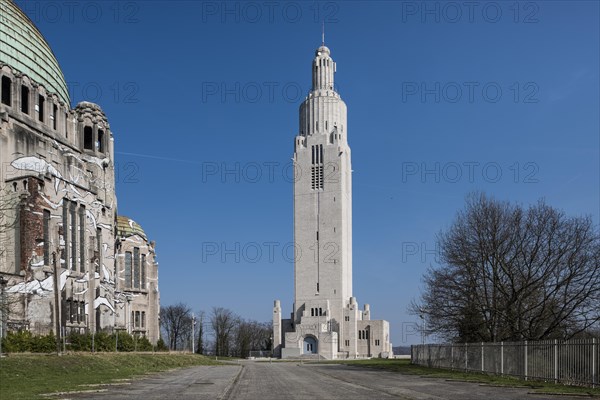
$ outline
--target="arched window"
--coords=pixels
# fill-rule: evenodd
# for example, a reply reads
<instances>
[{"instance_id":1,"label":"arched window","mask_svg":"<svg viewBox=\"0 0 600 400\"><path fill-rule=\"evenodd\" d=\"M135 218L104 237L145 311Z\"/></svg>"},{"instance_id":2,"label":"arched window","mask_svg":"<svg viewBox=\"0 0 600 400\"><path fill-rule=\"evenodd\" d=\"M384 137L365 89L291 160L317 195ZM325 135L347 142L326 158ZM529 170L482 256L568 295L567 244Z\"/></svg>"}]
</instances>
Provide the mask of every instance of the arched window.
<instances>
[{"instance_id":1,"label":"arched window","mask_svg":"<svg viewBox=\"0 0 600 400\"><path fill-rule=\"evenodd\" d=\"M10 78L6 76L2 76L2 84L1 88L2 92L1 97L1 102L6 105L11 106L12 98L12 82Z\"/></svg>"},{"instance_id":2,"label":"arched window","mask_svg":"<svg viewBox=\"0 0 600 400\"><path fill-rule=\"evenodd\" d=\"M104 153L104 131L100 129L98 130L97 139L97 143L96 147L99 152Z\"/></svg>"},{"instance_id":3,"label":"arched window","mask_svg":"<svg viewBox=\"0 0 600 400\"><path fill-rule=\"evenodd\" d=\"M89 150L93 150L93 132L92 127L88 126L84 127L84 149Z\"/></svg>"},{"instance_id":4,"label":"arched window","mask_svg":"<svg viewBox=\"0 0 600 400\"><path fill-rule=\"evenodd\" d=\"M21 87L21 111L26 114L29 114L29 89L27 86L23 85Z\"/></svg>"},{"instance_id":5,"label":"arched window","mask_svg":"<svg viewBox=\"0 0 600 400\"><path fill-rule=\"evenodd\" d=\"M133 253L133 286L131 287L138 289L140 288L140 249L137 247L135 247Z\"/></svg>"},{"instance_id":6,"label":"arched window","mask_svg":"<svg viewBox=\"0 0 600 400\"><path fill-rule=\"evenodd\" d=\"M53 104L52 121L53 119L53 129L56 130L57 130L58 109L58 108L56 104Z\"/></svg>"},{"instance_id":7,"label":"arched window","mask_svg":"<svg viewBox=\"0 0 600 400\"><path fill-rule=\"evenodd\" d=\"M140 278L141 282L141 286L140 284L141 289L146 289L146 256L147 255L143 254L141 256L141 276Z\"/></svg>"},{"instance_id":8,"label":"arched window","mask_svg":"<svg viewBox=\"0 0 600 400\"><path fill-rule=\"evenodd\" d=\"M44 112L45 104L45 99L42 95L38 95L38 119L40 122L44 122L45 116Z\"/></svg>"},{"instance_id":9,"label":"arched window","mask_svg":"<svg viewBox=\"0 0 600 400\"><path fill-rule=\"evenodd\" d=\"M124 287L129 289L132 285L132 253L130 252L126 252L125 255L125 263L124 280L125 278Z\"/></svg>"}]
</instances>

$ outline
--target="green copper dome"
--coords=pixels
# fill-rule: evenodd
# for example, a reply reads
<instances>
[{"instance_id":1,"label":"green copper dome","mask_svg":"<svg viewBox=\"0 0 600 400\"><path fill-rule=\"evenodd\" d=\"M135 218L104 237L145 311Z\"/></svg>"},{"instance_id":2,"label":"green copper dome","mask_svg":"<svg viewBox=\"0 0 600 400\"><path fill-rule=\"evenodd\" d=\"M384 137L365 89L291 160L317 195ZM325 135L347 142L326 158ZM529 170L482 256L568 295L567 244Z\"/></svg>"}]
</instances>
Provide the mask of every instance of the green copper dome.
<instances>
[{"instance_id":1,"label":"green copper dome","mask_svg":"<svg viewBox=\"0 0 600 400\"><path fill-rule=\"evenodd\" d=\"M131 219L125 216L117 216L117 226L116 228L117 232L117 236L121 237L126 238L130 236L137 235L141 237L147 241L146 235L141 226Z\"/></svg>"},{"instance_id":2,"label":"green copper dome","mask_svg":"<svg viewBox=\"0 0 600 400\"><path fill-rule=\"evenodd\" d=\"M63 102L70 106L68 89L61 69L50 47L42 35L25 13L11 0L0 0L0 63L6 64L26 75L36 82L43 85L47 91L57 94Z\"/></svg>"}]
</instances>

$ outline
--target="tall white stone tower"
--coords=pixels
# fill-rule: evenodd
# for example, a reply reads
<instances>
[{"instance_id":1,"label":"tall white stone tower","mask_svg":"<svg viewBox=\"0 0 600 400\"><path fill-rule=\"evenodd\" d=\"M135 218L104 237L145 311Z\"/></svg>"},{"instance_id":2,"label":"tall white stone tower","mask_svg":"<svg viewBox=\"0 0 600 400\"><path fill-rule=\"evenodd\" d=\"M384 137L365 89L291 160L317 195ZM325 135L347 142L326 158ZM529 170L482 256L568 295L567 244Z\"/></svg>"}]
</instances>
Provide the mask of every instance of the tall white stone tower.
<instances>
[{"instance_id":1,"label":"tall white stone tower","mask_svg":"<svg viewBox=\"0 0 600 400\"><path fill-rule=\"evenodd\" d=\"M341 322L343 306L352 295L352 212L351 157L346 134L347 127L346 106L334 88L335 64L327 47L322 46L317 49L312 65L312 90L300 108L300 131L295 141L294 160L297 172L294 187L294 239L298 253L295 262L295 322L299 324L305 305L315 303L323 310L328 309L328 315L336 322Z\"/></svg>"},{"instance_id":2,"label":"tall white stone tower","mask_svg":"<svg viewBox=\"0 0 600 400\"><path fill-rule=\"evenodd\" d=\"M299 132L295 139L293 160L295 165L296 177L294 185L294 238L296 247L294 307L291 318L282 320L280 302L276 300L273 314L274 330L274 347L276 355L287 357L318 355L328 359L392 354L389 342L389 326L387 321L369 321L369 305L365 305L365 311L360 311L352 292L352 203L351 152L347 140L347 108L334 86L335 63L328 48L324 44L316 50L312 65L312 89L300 108ZM370 322L363 330L363 321Z\"/></svg>"}]
</instances>

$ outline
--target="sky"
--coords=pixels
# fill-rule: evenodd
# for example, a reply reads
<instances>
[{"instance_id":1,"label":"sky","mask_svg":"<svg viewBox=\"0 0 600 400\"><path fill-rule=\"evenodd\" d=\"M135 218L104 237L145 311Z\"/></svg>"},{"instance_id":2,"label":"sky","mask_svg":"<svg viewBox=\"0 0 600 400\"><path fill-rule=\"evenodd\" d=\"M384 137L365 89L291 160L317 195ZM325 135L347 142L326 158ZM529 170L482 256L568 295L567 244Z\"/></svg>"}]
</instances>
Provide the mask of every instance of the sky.
<instances>
[{"instance_id":1,"label":"sky","mask_svg":"<svg viewBox=\"0 0 600 400\"><path fill-rule=\"evenodd\" d=\"M337 65L336 86L348 108L348 140L352 150L353 186L353 291L360 304L370 303L373 319L389 320L393 345L420 343L419 318L406 311L411 301L420 298L423 273L440 262L435 243L436 234L450 226L469 193L477 191L526 206L541 199L572 216L590 216L598 226L600 215L599 3L595 1L476 1L472 2L354 1L227 2L217 1L28 1L17 1L50 43L68 82L73 107L82 100L98 103L107 115L115 141L118 212L139 222L157 248L162 306L184 301L197 311L223 306L246 318L270 321L274 299L281 299L284 315L293 309L293 210L291 161L294 138L298 131L298 109L311 87L311 64L325 21L325 41Z\"/></svg>"}]
</instances>

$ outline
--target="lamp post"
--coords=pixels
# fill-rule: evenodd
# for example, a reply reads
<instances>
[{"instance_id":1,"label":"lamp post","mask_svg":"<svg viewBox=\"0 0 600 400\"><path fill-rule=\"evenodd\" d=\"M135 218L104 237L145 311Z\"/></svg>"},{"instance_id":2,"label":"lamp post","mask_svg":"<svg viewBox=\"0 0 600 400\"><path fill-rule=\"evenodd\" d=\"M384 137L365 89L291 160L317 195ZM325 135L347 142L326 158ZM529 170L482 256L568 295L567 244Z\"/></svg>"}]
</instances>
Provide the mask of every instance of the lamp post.
<instances>
[{"instance_id":1,"label":"lamp post","mask_svg":"<svg viewBox=\"0 0 600 400\"><path fill-rule=\"evenodd\" d=\"M195 314L192 313L192 350L192 354L196 353L195 352L195 329L196 323Z\"/></svg>"},{"instance_id":2,"label":"lamp post","mask_svg":"<svg viewBox=\"0 0 600 400\"><path fill-rule=\"evenodd\" d=\"M419 316L422 321L421 330L421 341L423 346L425 343L425 338L426 334L425 327L425 323L424 310L420 308L420 312Z\"/></svg>"},{"instance_id":3,"label":"lamp post","mask_svg":"<svg viewBox=\"0 0 600 400\"><path fill-rule=\"evenodd\" d=\"M65 255L65 263L67 263L64 241L59 240L55 251L52 252L53 283L54 299L54 308L56 344L56 349L57 355L61 355L61 337L62 335L63 349L64 352L66 345L66 328L63 332L61 311L62 307L60 299L61 298L60 273L62 268L61 261L62 255ZM60 231L57 230L58 237L60 238ZM51 239L51 245L54 243ZM68 269L68 265L64 266Z\"/></svg>"},{"instance_id":4,"label":"lamp post","mask_svg":"<svg viewBox=\"0 0 600 400\"><path fill-rule=\"evenodd\" d=\"M4 278L4 276L0 276L0 357L2 357L2 340L4 336L5 329L4 328L4 322L5 312L4 308L5 304L4 299L4 289L6 285L9 281Z\"/></svg>"},{"instance_id":5,"label":"lamp post","mask_svg":"<svg viewBox=\"0 0 600 400\"><path fill-rule=\"evenodd\" d=\"M52 252L53 276L54 303L54 310L56 337L56 349L57 355L60 355L61 349L61 319L60 310L61 308L59 291L60 287L59 282L59 271L57 263L57 256L56 252Z\"/></svg>"},{"instance_id":6,"label":"lamp post","mask_svg":"<svg viewBox=\"0 0 600 400\"><path fill-rule=\"evenodd\" d=\"M131 307L130 302L131 304L131 299L130 297L126 295L126 305L129 307L126 307L126 317L125 315L126 329L127 333L133 333L129 331L131 330L132 332L133 323L131 313ZM127 322L127 318L129 318L129 325Z\"/></svg>"}]
</instances>

